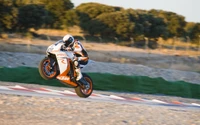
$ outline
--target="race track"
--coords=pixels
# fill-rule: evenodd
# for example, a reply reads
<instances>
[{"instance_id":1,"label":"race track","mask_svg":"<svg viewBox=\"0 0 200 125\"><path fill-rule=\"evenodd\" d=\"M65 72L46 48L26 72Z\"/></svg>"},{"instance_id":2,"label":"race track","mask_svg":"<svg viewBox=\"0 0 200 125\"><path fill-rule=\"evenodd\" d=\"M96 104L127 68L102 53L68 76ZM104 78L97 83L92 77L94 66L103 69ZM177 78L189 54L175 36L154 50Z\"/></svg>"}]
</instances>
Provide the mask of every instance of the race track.
<instances>
[{"instance_id":1,"label":"race track","mask_svg":"<svg viewBox=\"0 0 200 125\"><path fill-rule=\"evenodd\" d=\"M68 98L76 100L95 101L107 102L111 102L123 104L136 104L136 103L149 105L156 106L171 106L179 108L194 108L198 110L200 110L200 104L196 103L189 103L176 101L170 102L165 102L160 100L154 99L151 100L139 98L137 97L123 97L114 95L106 95L102 94L94 93L88 98L81 98L77 96L75 92L67 90L63 91L56 90L45 88L31 88L23 87L19 85L14 85L16 86L0 86L0 93L7 94L12 94L26 96L32 96L47 97L66 98Z\"/></svg>"}]
</instances>

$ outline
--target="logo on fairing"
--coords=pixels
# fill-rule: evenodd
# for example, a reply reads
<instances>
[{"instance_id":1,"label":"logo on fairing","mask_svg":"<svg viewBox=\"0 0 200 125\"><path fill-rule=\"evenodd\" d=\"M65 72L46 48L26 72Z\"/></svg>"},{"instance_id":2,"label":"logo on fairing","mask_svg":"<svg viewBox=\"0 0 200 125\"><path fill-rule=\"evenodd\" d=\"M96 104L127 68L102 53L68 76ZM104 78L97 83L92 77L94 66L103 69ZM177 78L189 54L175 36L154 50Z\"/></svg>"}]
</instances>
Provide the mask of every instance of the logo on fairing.
<instances>
[{"instance_id":1,"label":"logo on fairing","mask_svg":"<svg viewBox=\"0 0 200 125\"><path fill-rule=\"evenodd\" d=\"M64 60L60 61L64 64L66 64L66 61Z\"/></svg>"},{"instance_id":2,"label":"logo on fairing","mask_svg":"<svg viewBox=\"0 0 200 125\"><path fill-rule=\"evenodd\" d=\"M70 78L66 76L58 76L57 79L62 80L69 80Z\"/></svg>"}]
</instances>

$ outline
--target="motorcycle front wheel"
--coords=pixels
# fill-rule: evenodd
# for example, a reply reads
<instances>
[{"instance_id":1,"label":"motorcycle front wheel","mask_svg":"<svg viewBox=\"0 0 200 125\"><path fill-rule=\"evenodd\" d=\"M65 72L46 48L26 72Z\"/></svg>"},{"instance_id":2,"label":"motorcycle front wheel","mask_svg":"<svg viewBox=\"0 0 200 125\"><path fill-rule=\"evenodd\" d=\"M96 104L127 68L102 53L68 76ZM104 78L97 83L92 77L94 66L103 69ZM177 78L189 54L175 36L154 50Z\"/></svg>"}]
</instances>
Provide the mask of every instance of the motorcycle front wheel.
<instances>
[{"instance_id":1,"label":"motorcycle front wheel","mask_svg":"<svg viewBox=\"0 0 200 125\"><path fill-rule=\"evenodd\" d=\"M76 94L80 97L85 98L89 97L92 93L93 91L93 82L91 78L87 75L87 74L83 73L82 74L84 78L89 84L90 88L89 86L89 89L83 88L81 86L77 86L75 89Z\"/></svg>"},{"instance_id":2,"label":"motorcycle front wheel","mask_svg":"<svg viewBox=\"0 0 200 125\"><path fill-rule=\"evenodd\" d=\"M40 76L44 79L47 80L55 78L59 73L58 74L58 70L57 67L58 69L57 65L51 66L50 62L50 58L46 57L44 59L40 61L38 69L39 69Z\"/></svg>"}]
</instances>

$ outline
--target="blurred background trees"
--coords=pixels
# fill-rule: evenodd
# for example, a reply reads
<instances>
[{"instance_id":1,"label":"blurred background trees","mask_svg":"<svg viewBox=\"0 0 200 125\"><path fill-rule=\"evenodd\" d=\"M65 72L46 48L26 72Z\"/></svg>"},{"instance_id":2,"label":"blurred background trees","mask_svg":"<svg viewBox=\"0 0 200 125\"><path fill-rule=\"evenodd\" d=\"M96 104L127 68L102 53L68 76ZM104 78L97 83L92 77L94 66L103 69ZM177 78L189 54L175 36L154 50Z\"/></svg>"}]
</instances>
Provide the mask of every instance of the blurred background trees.
<instances>
[{"instance_id":1,"label":"blurred background trees","mask_svg":"<svg viewBox=\"0 0 200 125\"><path fill-rule=\"evenodd\" d=\"M130 40L130 38L134 38L135 41L140 40L146 37L154 39L161 37L165 39L176 37L190 37L193 42L198 42L200 33L200 23L186 22L184 17L175 13L161 10L157 10L153 9L148 11L147 10L125 9L121 7L111 6L106 5L98 3L84 3L75 8L73 3L69 0L0 0L0 33L5 32L9 33L18 32L28 32L30 28L34 28L36 30L41 28L62 29L67 29L70 27L77 26L81 28L86 35L102 37L103 38L116 37L121 40Z\"/></svg>"},{"instance_id":2,"label":"blurred background trees","mask_svg":"<svg viewBox=\"0 0 200 125\"><path fill-rule=\"evenodd\" d=\"M18 12L18 8L13 5L15 4L11 1L7 0L0 0L0 30L1 32L6 31L10 31L8 30L12 31L12 30L17 24Z\"/></svg>"},{"instance_id":3,"label":"blurred background trees","mask_svg":"<svg viewBox=\"0 0 200 125\"><path fill-rule=\"evenodd\" d=\"M19 11L18 18L17 29L20 31L28 31L29 28L33 28L38 29L44 24L45 24L45 17L46 19L45 15L46 11L42 6L34 4L29 4L27 5L21 6L18 11Z\"/></svg>"}]
</instances>

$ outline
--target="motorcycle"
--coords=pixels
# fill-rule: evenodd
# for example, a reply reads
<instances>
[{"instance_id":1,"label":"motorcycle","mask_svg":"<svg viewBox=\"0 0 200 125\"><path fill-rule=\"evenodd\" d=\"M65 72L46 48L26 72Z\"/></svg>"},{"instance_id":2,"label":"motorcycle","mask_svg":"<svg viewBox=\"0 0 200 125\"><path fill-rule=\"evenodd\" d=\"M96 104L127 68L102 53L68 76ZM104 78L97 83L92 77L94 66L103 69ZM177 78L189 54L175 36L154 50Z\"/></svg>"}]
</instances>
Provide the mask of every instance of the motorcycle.
<instances>
[{"instance_id":1,"label":"motorcycle","mask_svg":"<svg viewBox=\"0 0 200 125\"><path fill-rule=\"evenodd\" d=\"M74 53L70 51L62 51L60 47L64 44L61 40L51 45L47 48L45 58L40 61L38 69L41 77L46 80L55 79L59 80L62 83L66 85L74 88L76 93L79 97L86 98L90 96L92 94L93 90L93 82L91 78L86 73L82 73L83 77L88 83L88 85L86 86L76 81L77 74L73 65ZM80 65L81 69L85 67L87 65ZM89 63L92 61L90 60L87 62Z\"/></svg>"}]
</instances>

